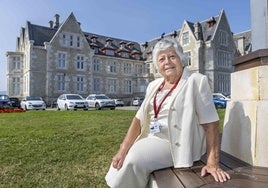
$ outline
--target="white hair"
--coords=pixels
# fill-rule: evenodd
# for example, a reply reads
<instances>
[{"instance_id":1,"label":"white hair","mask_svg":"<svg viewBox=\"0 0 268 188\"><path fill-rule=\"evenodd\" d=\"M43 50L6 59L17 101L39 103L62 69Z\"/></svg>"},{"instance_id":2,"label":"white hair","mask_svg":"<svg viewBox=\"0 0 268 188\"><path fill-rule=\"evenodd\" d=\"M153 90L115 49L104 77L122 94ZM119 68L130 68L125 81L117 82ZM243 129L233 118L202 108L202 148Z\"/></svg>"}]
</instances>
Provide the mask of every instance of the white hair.
<instances>
[{"instance_id":1,"label":"white hair","mask_svg":"<svg viewBox=\"0 0 268 188\"><path fill-rule=\"evenodd\" d=\"M183 66L186 64L186 56L184 55L182 47L178 44L176 40L172 38L164 38L156 43L155 45L152 53L153 57L153 63L154 63L156 68L158 68L157 62L157 58L160 51L163 51L170 47L174 47L175 51L179 57Z\"/></svg>"}]
</instances>

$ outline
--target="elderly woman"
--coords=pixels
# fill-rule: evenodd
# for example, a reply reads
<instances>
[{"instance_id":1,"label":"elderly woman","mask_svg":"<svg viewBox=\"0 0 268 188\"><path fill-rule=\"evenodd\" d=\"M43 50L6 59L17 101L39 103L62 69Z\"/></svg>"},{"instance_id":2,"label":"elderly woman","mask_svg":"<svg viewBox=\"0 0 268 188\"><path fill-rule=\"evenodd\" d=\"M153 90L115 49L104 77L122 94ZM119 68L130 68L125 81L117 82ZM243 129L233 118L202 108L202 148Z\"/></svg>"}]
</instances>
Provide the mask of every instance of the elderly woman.
<instances>
[{"instance_id":1,"label":"elderly woman","mask_svg":"<svg viewBox=\"0 0 268 188\"><path fill-rule=\"evenodd\" d=\"M116 155L113 157L111 166L106 176L106 180L108 185L113 188L142 188L146 187L151 172L158 169L174 166L176 168L192 166L194 161L200 160L202 155L207 151L207 164L202 168L201 175L203 176L208 172L214 177L215 181L222 182L226 181L231 177L219 167L219 119L213 103L211 91L208 82L207 77L198 73L190 73L184 66L185 61L182 49L175 40L169 39L163 39L155 45L153 52L153 61L157 66L159 72L163 77L155 80L149 84L144 101L133 119L129 129Z\"/></svg>"}]
</instances>

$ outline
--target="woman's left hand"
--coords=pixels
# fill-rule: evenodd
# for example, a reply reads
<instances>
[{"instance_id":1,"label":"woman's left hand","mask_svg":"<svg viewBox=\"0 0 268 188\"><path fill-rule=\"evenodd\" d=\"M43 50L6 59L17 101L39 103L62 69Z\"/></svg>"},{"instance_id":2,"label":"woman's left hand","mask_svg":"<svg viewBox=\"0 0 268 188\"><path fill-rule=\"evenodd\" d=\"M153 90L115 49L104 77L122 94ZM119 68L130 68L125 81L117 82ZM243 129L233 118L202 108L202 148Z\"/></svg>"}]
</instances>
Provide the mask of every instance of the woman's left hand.
<instances>
[{"instance_id":1,"label":"woman's left hand","mask_svg":"<svg viewBox=\"0 0 268 188\"><path fill-rule=\"evenodd\" d=\"M216 167L207 165L203 167L201 171L201 176L205 176L208 173L210 173L213 177L216 182L224 182L230 179L230 175L227 172L223 171L220 167Z\"/></svg>"}]
</instances>

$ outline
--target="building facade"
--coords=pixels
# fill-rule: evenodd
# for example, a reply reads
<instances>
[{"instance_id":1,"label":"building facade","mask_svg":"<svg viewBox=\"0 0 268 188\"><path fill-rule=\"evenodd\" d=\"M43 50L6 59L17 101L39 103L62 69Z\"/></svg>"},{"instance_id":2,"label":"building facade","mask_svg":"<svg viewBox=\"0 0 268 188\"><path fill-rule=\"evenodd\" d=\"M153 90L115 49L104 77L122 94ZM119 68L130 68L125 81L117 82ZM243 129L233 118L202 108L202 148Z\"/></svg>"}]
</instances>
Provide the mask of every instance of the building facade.
<instances>
[{"instance_id":1,"label":"building facade","mask_svg":"<svg viewBox=\"0 0 268 188\"><path fill-rule=\"evenodd\" d=\"M15 97L22 98L26 96L40 96L50 103L56 100L58 96L64 93L77 93L85 97L93 93L104 93L113 98L122 98L128 100L133 96L140 95L144 95L148 81L148 69L142 58L142 54L139 43L135 42L124 40L83 32L73 13L61 24L59 22L59 15L55 15L55 23L50 21L50 27L44 27L27 22L26 27L21 29L20 36L17 41L16 52L7 52L8 62L8 95Z\"/></svg>"},{"instance_id":2,"label":"building facade","mask_svg":"<svg viewBox=\"0 0 268 188\"><path fill-rule=\"evenodd\" d=\"M55 15L55 22L50 21L48 27L36 25L27 22L25 27L21 29L20 36L18 38L15 52L7 52L8 76L8 95L14 97L22 98L26 96L41 96L49 103L56 100L58 96L64 93L78 93L85 97L90 94L95 93L104 93L113 98L119 98L129 101L136 96L144 96L148 83L159 76L152 61L152 51L155 43L163 38L173 37L182 45L184 52L188 59L186 67L191 71L199 72L208 76L212 92L230 93L230 74L233 70L232 62L233 58L239 55L233 35L231 31L224 11L221 11L219 15L200 22L194 23L187 21L183 22L181 29L175 31L168 34L162 34L159 38L151 40L142 44L133 41L123 40L82 31L73 13L61 24L59 20L59 15Z\"/></svg>"}]
</instances>

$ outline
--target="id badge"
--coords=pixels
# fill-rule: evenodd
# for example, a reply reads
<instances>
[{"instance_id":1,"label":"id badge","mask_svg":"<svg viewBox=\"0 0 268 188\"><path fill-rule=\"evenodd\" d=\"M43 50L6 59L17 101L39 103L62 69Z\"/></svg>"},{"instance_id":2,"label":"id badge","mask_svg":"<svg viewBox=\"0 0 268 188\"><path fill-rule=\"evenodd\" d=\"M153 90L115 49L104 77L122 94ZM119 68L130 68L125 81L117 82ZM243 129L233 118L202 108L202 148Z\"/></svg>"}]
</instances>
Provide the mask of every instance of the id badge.
<instances>
[{"instance_id":1,"label":"id badge","mask_svg":"<svg viewBox=\"0 0 268 188\"><path fill-rule=\"evenodd\" d=\"M155 121L156 122L151 123L149 129L150 127L150 133L159 133L161 130L161 124L159 122Z\"/></svg>"}]
</instances>

